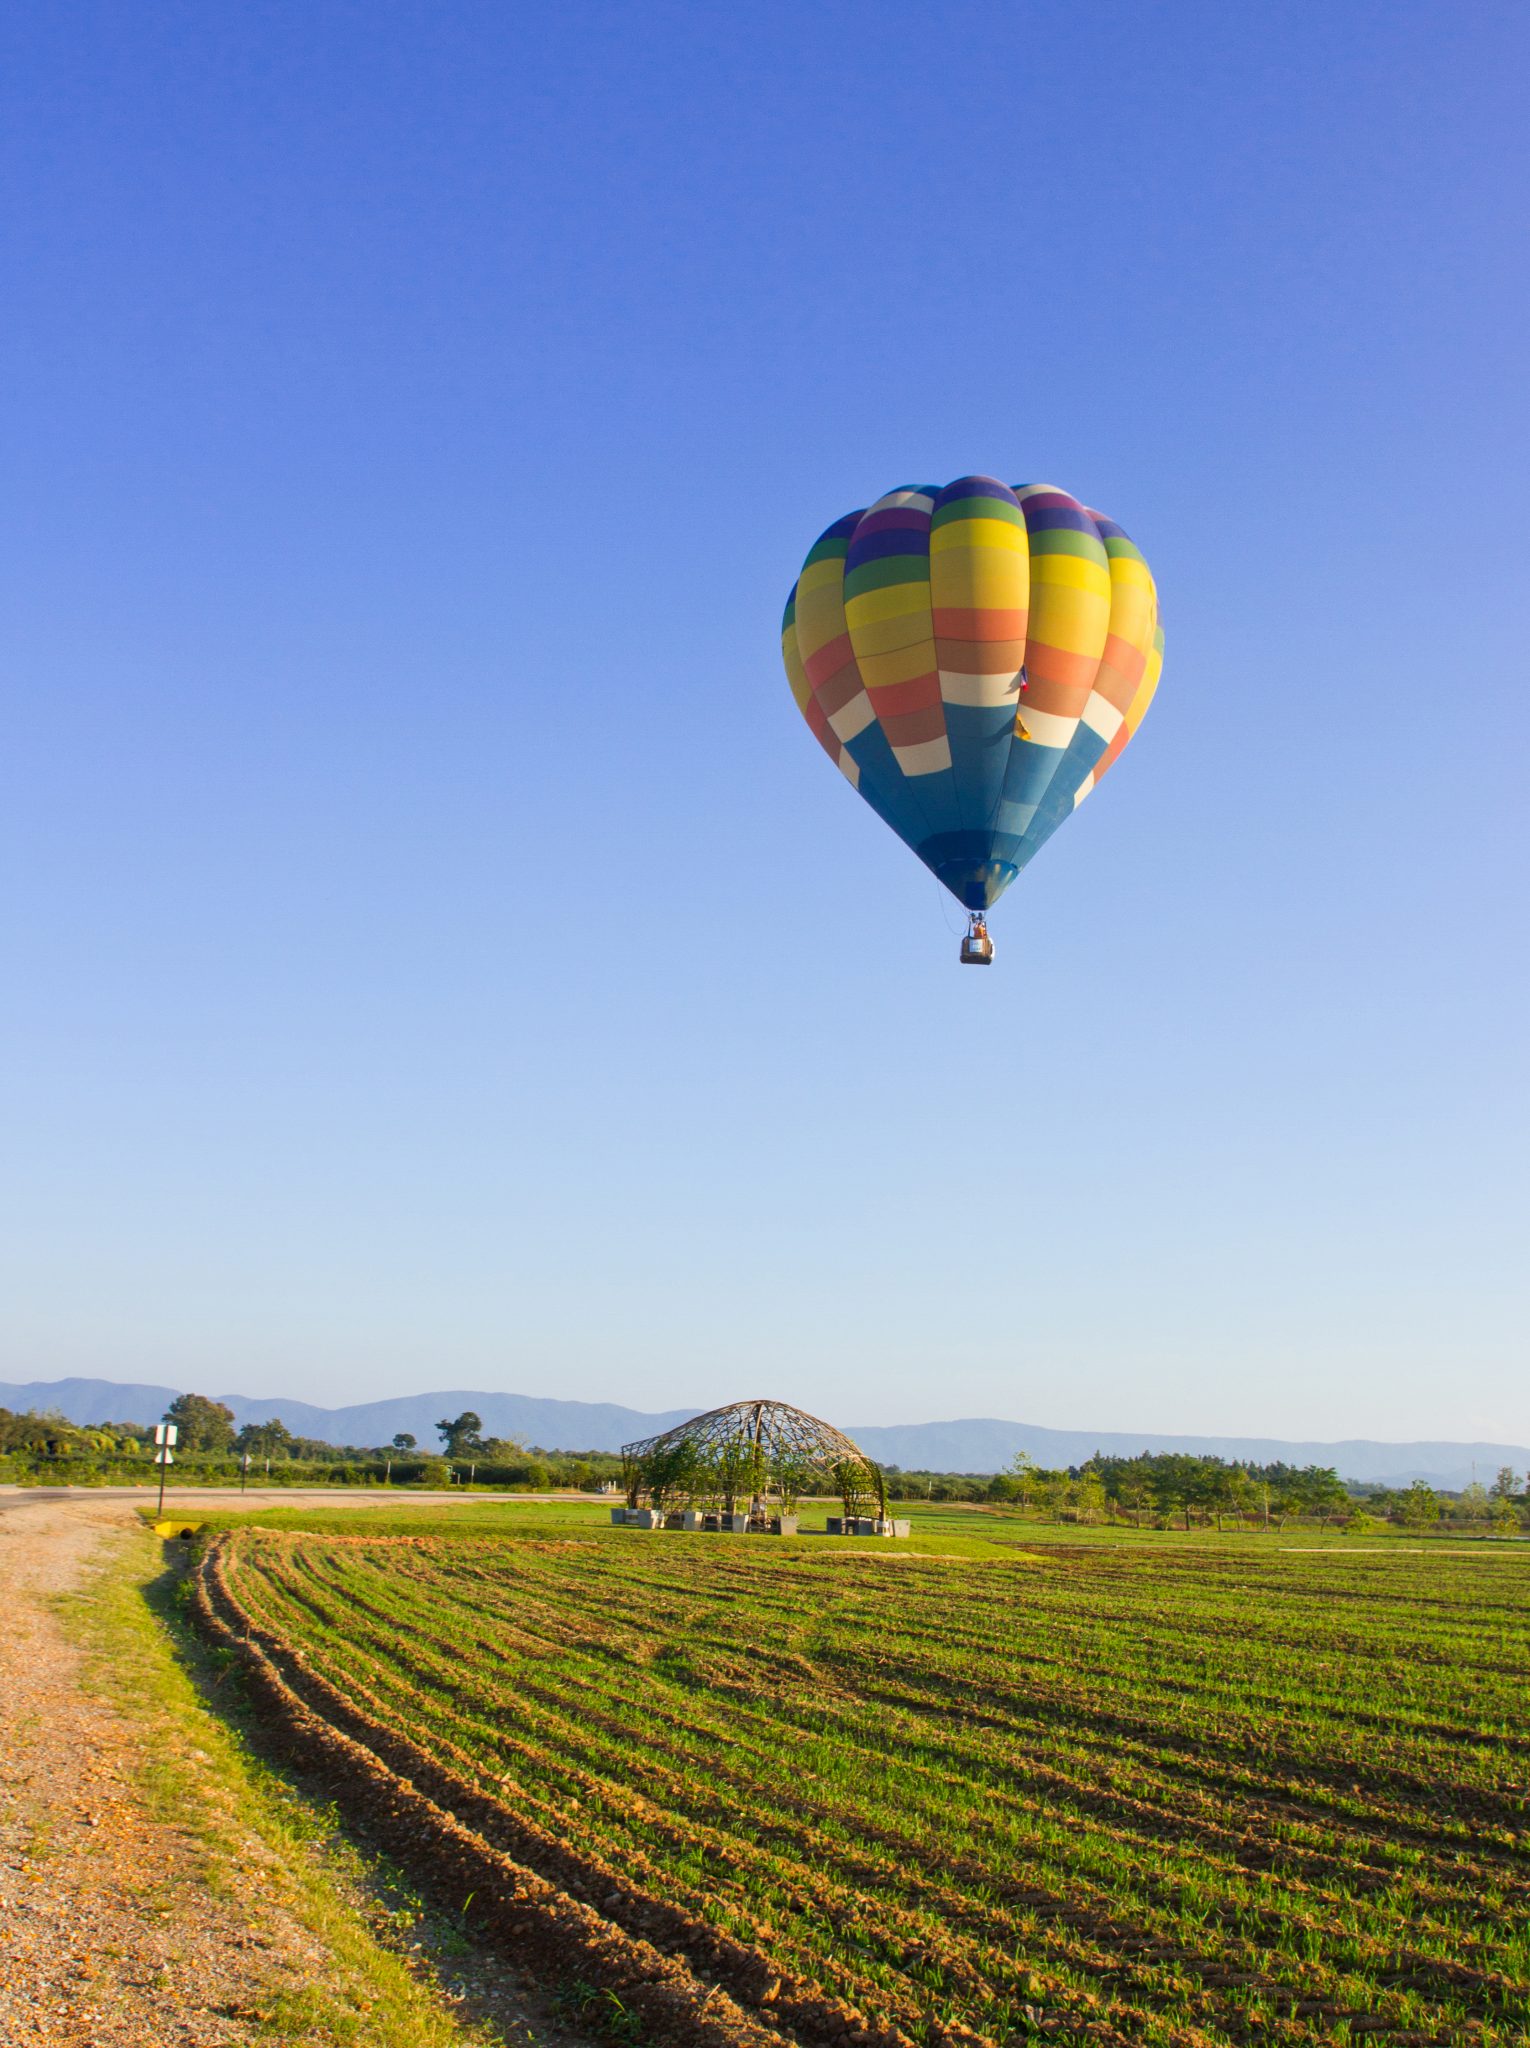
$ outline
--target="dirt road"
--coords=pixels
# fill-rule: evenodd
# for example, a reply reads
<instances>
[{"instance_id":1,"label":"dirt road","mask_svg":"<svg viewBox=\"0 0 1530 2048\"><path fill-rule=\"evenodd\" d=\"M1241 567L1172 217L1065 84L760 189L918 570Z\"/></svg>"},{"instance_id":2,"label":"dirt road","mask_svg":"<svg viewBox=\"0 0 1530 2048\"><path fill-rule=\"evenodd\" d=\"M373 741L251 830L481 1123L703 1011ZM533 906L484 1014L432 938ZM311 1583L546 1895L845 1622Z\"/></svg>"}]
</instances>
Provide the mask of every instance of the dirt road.
<instances>
[{"instance_id":1,"label":"dirt road","mask_svg":"<svg viewBox=\"0 0 1530 2048\"><path fill-rule=\"evenodd\" d=\"M589 2048L578 2022L508 1957L467 1944L455 1919L445 1919L348 1841L329 1836L298 1787L283 1808L191 1685L138 1587L159 1570L157 1550L145 1554L141 1515L146 1489L1 1489L0 1494L0 2048L213 2048L278 2039L292 2048L476 2048ZM89 1639L111 1645L113 1682L99 1686L59 1598L90 1589L103 1568L109 1608L94 1595ZM199 1502L179 1488L166 1509L189 1514L229 1499L226 1489ZM351 1497L357 1506L399 1504L376 1495ZM292 1489L271 1490L268 1500L292 1501ZM157 1786L171 1785L172 1814Z\"/></svg>"},{"instance_id":2,"label":"dirt road","mask_svg":"<svg viewBox=\"0 0 1530 2048\"><path fill-rule=\"evenodd\" d=\"M151 1816L135 1786L141 1741L124 1718L82 1684L81 1655L52 1607L56 1596L77 1590L102 1549L125 1541L136 1517L126 1501L30 1495L4 1500L0 1533L0 1910L0 2038L8 2044L92 2044L92 2048L161 2048L161 2044L237 2043L256 2039L253 2023L274 1976L301 1977L321 1960L302 1930L262 1911L245 1911L207 1890L195 1841L181 1830Z\"/></svg>"}]
</instances>

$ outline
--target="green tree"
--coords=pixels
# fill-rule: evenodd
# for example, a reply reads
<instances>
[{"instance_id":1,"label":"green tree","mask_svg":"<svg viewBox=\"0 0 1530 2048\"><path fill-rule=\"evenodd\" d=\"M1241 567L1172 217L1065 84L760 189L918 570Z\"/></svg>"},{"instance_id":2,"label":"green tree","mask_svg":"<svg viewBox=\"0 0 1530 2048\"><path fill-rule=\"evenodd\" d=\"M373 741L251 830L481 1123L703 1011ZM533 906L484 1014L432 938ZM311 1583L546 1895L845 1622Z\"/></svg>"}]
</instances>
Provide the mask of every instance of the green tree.
<instances>
[{"instance_id":1,"label":"green tree","mask_svg":"<svg viewBox=\"0 0 1530 2048\"><path fill-rule=\"evenodd\" d=\"M520 1459L525 1455L525 1447L513 1439L493 1437L482 1440L476 1448L476 1454L483 1462L507 1464Z\"/></svg>"},{"instance_id":2,"label":"green tree","mask_svg":"<svg viewBox=\"0 0 1530 2048\"><path fill-rule=\"evenodd\" d=\"M772 1476L782 1512L789 1515L797 1512L801 1497L810 1482L813 1472L812 1461L792 1451L785 1451L774 1460Z\"/></svg>"},{"instance_id":3,"label":"green tree","mask_svg":"<svg viewBox=\"0 0 1530 2048\"><path fill-rule=\"evenodd\" d=\"M1499 1469L1490 1490L1495 1499L1501 1501L1512 1500L1520 1491L1520 1481L1513 1468L1506 1465Z\"/></svg>"},{"instance_id":4,"label":"green tree","mask_svg":"<svg viewBox=\"0 0 1530 2048\"><path fill-rule=\"evenodd\" d=\"M1014 1483L1015 1490L1014 1495L1023 1510L1030 1508L1035 1496L1036 1467L1030 1452L1021 1449L1014 1457L1008 1470L1008 1476Z\"/></svg>"},{"instance_id":5,"label":"green tree","mask_svg":"<svg viewBox=\"0 0 1530 2048\"><path fill-rule=\"evenodd\" d=\"M1140 1472L1130 1471L1116 1482L1116 1498L1123 1510L1131 1515L1133 1526L1139 1526L1141 1516L1152 1504L1152 1494L1148 1481Z\"/></svg>"},{"instance_id":6,"label":"green tree","mask_svg":"<svg viewBox=\"0 0 1530 2048\"><path fill-rule=\"evenodd\" d=\"M1097 1521L1104 1513L1107 1496L1104 1480L1096 1470L1086 1467L1081 1472L1072 1489L1072 1503L1081 1519L1086 1522Z\"/></svg>"},{"instance_id":7,"label":"green tree","mask_svg":"<svg viewBox=\"0 0 1530 2048\"><path fill-rule=\"evenodd\" d=\"M1163 1516L1182 1515L1185 1530L1190 1529L1192 1508L1200 1505L1208 1484L1205 1460L1183 1453L1165 1453L1151 1459L1152 1487L1156 1505Z\"/></svg>"},{"instance_id":8,"label":"green tree","mask_svg":"<svg viewBox=\"0 0 1530 2048\"><path fill-rule=\"evenodd\" d=\"M715 1448L711 1458L712 1472L707 1485L721 1499L723 1511L730 1514L746 1509L755 1487L754 1482L758 1464L757 1447L748 1436L734 1435Z\"/></svg>"},{"instance_id":9,"label":"green tree","mask_svg":"<svg viewBox=\"0 0 1530 2048\"><path fill-rule=\"evenodd\" d=\"M408 1432L398 1432L392 1439L392 1447L402 1452L414 1451L417 1441L413 1434Z\"/></svg>"},{"instance_id":10,"label":"green tree","mask_svg":"<svg viewBox=\"0 0 1530 2048\"><path fill-rule=\"evenodd\" d=\"M1251 1483L1248 1475L1240 1466L1218 1466L1210 1473L1207 1488L1207 1504L1215 1517L1218 1529L1222 1529L1224 1515L1231 1514L1241 1516L1247 1501Z\"/></svg>"},{"instance_id":11,"label":"green tree","mask_svg":"<svg viewBox=\"0 0 1530 2048\"><path fill-rule=\"evenodd\" d=\"M1487 1489L1476 1481L1461 1491L1456 1511L1459 1518L1471 1522L1480 1522L1488 1520L1491 1513L1491 1505Z\"/></svg>"},{"instance_id":12,"label":"green tree","mask_svg":"<svg viewBox=\"0 0 1530 2048\"><path fill-rule=\"evenodd\" d=\"M482 1454L481 1417L473 1411L464 1411L453 1420L440 1420L435 1426L443 1441L443 1456L449 1460L475 1457Z\"/></svg>"},{"instance_id":13,"label":"green tree","mask_svg":"<svg viewBox=\"0 0 1530 2048\"><path fill-rule=\"evenodd\" d=\"M234 1440L234 1447L242 1453L269 1458L273 1456L287 1456L291 1454L294 1439L278 1417L264 1423L243 1425Z\"/></svg>"},{"instance_id":14,"label":"green tree","mask_svg":"<svg viewBox=\"0 0 1530 2048\"><path fill-rule=\"evenodd\" d=\"M167 1407L163 1420L176 1426L178 1433L177 1449L188 1452L225 1452L232 1449L235 1441L235 1419L231 1408L197 1394L185 1393L176 1397Z\"/></svg>"},{"instance_id":15,"label":"green tree","mask_svg":"<svg viewBox=\"0 0 1530 2048\"><path fill-rule=\"evenodd\" d=\"M1438 1497L1423 1479L1415 1479L1403 1497L1403 1520L1408 1526L1421 1528L1439 1521L1441 1509Z\"/></svg>"},{"instance_id":16,"label":"green tree","mask_svg":"<svg viewBox=\"0 0 1530 2048\"><path fill-rule=\"evenodd\" d=\"M661 1444L644 1459L641 1466L641 1488L647 1491L652 1507L661 1511L705 1491L712 1483L707 1461L691 1438L683 1437L676 1441Z\"/></svg>"},{"instance_id":17,"label":"green tree","mask_svg":"<svg viewBox=\"0 0 1530 2048\"><path fill-rule=\"evenodd\" d=\"M1324 1518L1347 1516L1353 1504L1347 1490L1333 1468L1305 1467L1299 1477L1300 1511Z\"/></svg>"}]
</instances>

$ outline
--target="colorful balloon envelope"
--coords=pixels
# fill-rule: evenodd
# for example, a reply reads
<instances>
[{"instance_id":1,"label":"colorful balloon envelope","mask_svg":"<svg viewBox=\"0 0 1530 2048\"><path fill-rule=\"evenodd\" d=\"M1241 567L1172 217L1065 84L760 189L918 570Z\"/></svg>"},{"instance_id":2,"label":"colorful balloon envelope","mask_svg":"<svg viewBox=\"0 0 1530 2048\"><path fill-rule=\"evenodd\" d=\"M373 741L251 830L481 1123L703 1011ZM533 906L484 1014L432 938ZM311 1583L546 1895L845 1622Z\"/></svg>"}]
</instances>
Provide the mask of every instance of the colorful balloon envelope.
<instances>
[{"instance_id":1,"label":"colorful balloon envelope","mask_svg":"<svg viewBox=\"0 0 1530 2048\"><path fill-rule=\"evenodd\" d=\"M1142 554L1114 522L1050 485L1008 486L989 477L968 476L948 485L899 489L830 525L809 552L785 609L782 650L792 691L811 729L854 787L969 911L985 946L963 958L992 958L982 916L1123 751L1153 698L1163 661L1156 588Z\"/></svg>"}]
</instances>

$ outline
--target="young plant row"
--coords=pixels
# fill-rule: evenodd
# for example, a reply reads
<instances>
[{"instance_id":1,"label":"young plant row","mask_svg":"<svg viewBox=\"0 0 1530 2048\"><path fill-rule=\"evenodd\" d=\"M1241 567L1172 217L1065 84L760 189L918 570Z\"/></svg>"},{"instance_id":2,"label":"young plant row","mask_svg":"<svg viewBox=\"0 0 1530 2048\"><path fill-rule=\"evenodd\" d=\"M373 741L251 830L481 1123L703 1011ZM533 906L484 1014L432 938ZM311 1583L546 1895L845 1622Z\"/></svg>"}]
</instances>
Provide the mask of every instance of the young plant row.
<instances>
[{"instance_id":1,"label":"young plant row","mask_svg":"<svg viewBox=\"0 0 1530 2048\"><path fill-rule=\"evenodd\" d=\"M1513 1566L1437 1559L1335 1564L1307 1553L1253 1563L1096 1551L1002 1564L781 1552L723 1555L707 1538L556 1543L334 1538L243 1531L231 1548L232 1581L263 1628L305 1654L340 1692L451 1760L451 1769L586 1856L916 2039L959 2025L995 2041L1025 2032L1045 2012L1073 2031L1146 2042L1317 2041L1379 2026L1391 2040L1515 2042L1530 2026L1525 1738L1517 1705L1530 1652L1530 1599Z\"/></svg>"}]
</instances>

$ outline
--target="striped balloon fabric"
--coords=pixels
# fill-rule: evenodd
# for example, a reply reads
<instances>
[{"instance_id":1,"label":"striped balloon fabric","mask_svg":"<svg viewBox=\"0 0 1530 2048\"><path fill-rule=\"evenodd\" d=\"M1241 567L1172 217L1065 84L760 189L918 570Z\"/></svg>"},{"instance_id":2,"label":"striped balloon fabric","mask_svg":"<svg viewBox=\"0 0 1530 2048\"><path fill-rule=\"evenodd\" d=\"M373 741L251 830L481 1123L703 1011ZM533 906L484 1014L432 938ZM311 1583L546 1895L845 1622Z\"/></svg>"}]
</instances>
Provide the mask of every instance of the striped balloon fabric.
<instances>
[{"instance_id":1,"label":"striped balloon fabric","mask_svg":"<svg viewBox=\"0 0 1530 2048\"><path fill-rule=\"evenodd\" d=\"M1155 693L1163 659L1155 584L1141 553L1115 523L1050 485L1007 486L989 477L969 476L947 486L899 489L830 526L810 550L785 610L782 651L793 694L813 732L861 795L970 911L985 911L1123 751Z\"/></svg>"}]
</instances>

